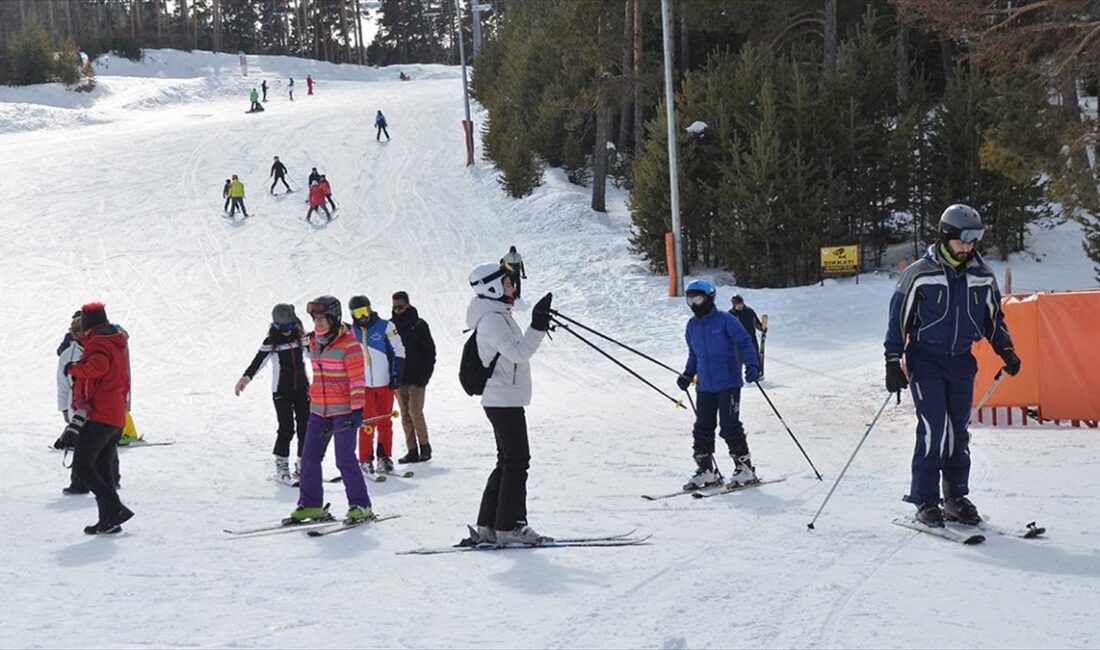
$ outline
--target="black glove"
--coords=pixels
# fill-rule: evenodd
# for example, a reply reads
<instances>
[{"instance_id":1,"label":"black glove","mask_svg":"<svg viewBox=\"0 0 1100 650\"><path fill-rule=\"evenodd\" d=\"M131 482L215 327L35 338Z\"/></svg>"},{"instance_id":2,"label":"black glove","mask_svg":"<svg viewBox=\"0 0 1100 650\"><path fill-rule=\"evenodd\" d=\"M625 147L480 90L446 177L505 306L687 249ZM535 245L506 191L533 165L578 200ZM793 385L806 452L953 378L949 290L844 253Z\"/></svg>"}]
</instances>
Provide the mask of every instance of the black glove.
<instances>
[{"instance_id":1,"label":"black glove","mask_svg":"<svg viewBox=\"0 0 1100 650\"><path fill-rule=\"evenodd\" d=\"M1011 347L998 352L1004 363L1004 370L1011 376L1015 376L1019 371L1021 367L1021 360Z\"/></svg>"},{"instance_id":2,"label":"black glove","mask_svg":"<svg viewBox=\"0 0 1100 650\"><path fill-rule=\"evenodd\" d=\"M73 448L76 446L77 437L86 421L86 414L82 411L75 411L72 416L69 423L64 430L58 440L54 443L54 447L58 449Z\"/></svg>"},{"instance_id":3,"label":"black glove","mask_svg":"<svg viewBox=\"0 0 1100 650\"><path fill-rule=\"evenodd\" d=\"M760 375L760 368L755 365L750 365L745 367L745 379L746 383L755 383Z\"/></svg>"},{"instance_id":4,"label":"black glove","mask_svg":"<svg viewBox=\"0 0 1100 650\"><path fill-rule=\"evenodd\" d=\"M395 376L391 376L388 386L391 390L397 390L400 385L398 378Z\"/></svg>"},{"instance_id":5,"label":"black glove","mask_svg":"<svg viewBox=\"0 0 1100 650\"><path fill-rule=\"evenodd\" d=\"M676 382L677 386L683 391L687 391L691 384L694 379L694 376L684 373L679 375Z\"/></svg>"},{"instance_id":6,"label":"black glove","mask_svg":"<svg viewBox=\"0 0 1100 650\"><path fill-rule=\"evenodd\" d=\"M889 393L900 393L900 391L908 387L909 383L906 375L900 364L900 359L891 359L886 362L886 387Z\"/></svg>"},{"instance_id":7,"label":"black glove","mask_svg":"<svg viewBox=\"0 0 1100 650\"><path fill-rule=\"evenodd\" d=\"M548 293L536 303L533 309L531 324L531 328L540 331L547 331L549 328L551 315L550 312L552 297L552 293Z\"/></svg>"}]
</instances>

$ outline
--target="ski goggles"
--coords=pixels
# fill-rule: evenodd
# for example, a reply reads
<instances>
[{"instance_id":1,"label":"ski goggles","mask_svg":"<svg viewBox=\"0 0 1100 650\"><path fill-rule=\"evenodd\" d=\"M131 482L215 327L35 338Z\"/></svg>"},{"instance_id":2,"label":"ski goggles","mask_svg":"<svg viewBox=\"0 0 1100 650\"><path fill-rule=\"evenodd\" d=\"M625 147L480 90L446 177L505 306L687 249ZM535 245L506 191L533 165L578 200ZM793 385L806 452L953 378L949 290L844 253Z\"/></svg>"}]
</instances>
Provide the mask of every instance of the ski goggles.
<instances>
[{"instance_id":1,"label":"ski goggles","mask_svg":"<svg viewBox=\"0 0 1100 650\"><path fill-rule=\"evenodd\" d=\"M317 301L312 301L307 303L306 310L309 315L314 317L325 314L326 307L324 303Z\"/></svg>"},{"instance_id":2,"label":"ski goggles","mask_svg":"<svg viewBox=\"0 0 1100 650\"><path fill-rule=\"evenodd\" d=\"M272 327L282 332L287 333L291 332L295 327L296 323L277 323L273 322Z\"/></svg>"},{"instance_id":3,"label":"ski goggles","mask_svg":"<svg viewBox=\"0 0 1100 650\"><path fill-rule=\"evenodd\" d=\"M700 293L694 293L692 294L688 294L685 298L686 303L690 306L703 306L709 299L708 295Z\"/></svg>"},{"instance_id":4,"label":"ski goggles","mask_svg":"<svg viewBox=\"0 0 1100 650\"><path fill-rule=\"evenodd\" d=\"M352 310L351 313L353 318L357 320L368 318L372 313L370 307L364 306Z\"/></svg>"},{"instance_id":5,"label":"ski goggles","mask_svg":"<svg viewBox=\"0 0 1100 650\"><path fill-rule=\"evenodd\" d=\"M966 243L978 243L982 238L984 233L984 229L964 229L959 232L958 239Z\"/></svg>"}]
</instances>

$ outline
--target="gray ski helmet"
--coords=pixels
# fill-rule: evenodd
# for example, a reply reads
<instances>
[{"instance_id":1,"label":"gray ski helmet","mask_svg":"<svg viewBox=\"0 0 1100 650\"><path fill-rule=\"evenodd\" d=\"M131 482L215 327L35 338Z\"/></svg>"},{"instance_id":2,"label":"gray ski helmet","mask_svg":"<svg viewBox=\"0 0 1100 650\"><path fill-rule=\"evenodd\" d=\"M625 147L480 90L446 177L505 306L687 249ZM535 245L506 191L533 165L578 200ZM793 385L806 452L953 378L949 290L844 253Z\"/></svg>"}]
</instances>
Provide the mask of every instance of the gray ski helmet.
<instances>
[{"instance_id":1,"label":"gray ski helmet","mask_svg":"<svg viewBox=\"0 0 1100 650\"><path fill-rule=\"evenodd\" d=\"M966 204L954 204L947 207L942 214L939 223L939 229L942 243L952 240L958 240L968 243L976 243L981 240L984 233L984 226L980 215L976 210Z\"/></svg>"},{"instance_id":2,"label":"gray ski helmet","mask_svg":"<svg viewBox=\"0 0 1100 650\"><path fill-rule=\"evenodd\" d=\"M324 315L328 317L331 325L335 327L342 322L342 311L340 301L335 297L328 295L323 295L311 301L307 304L307 313L312 317L318 315Z\"/></svg>"},{"instance_id":3,"label":"gray ski helmet","mask_svg":"<svg viewBox=\"0 0 1100 650\"><path fill-rule=\"evenodd\" d=\"M297 319L293 305L289 304L281 303L274 306L272 313L272 322L276 325L291 325L296 323Z\"/></svg>"}]
</instances>

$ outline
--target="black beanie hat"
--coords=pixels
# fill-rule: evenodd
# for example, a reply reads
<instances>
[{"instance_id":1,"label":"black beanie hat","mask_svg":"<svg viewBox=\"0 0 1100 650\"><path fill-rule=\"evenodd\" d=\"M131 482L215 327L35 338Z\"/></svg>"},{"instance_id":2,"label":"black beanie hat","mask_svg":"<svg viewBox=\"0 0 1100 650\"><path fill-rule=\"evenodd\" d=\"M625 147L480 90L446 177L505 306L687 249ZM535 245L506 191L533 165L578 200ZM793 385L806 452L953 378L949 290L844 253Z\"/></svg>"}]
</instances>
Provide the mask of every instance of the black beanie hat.
<instances>
[{"instance_id":1,"label":"black beanie hat","mask_svg":"<svg viewBox=\"0 0 1100 650\"><path fill-rule=\"evenodd\" d=\"M348 305L350 310L354 310L363 307L371 307L370 299L362 295L356 295L351 298Z\"/></svg>"},{"instance_id":2,"label":"black beanie hat","mask_svg":"<svg viewBox=\"0 0 1100 650\"><path fill-rule=\"evenodd\" d=\"M96 302L85 304L80 311L81 315L81 327L83 331L87 331L99 326L108 323L104 304Z\"/></svg>"}]
</instances>

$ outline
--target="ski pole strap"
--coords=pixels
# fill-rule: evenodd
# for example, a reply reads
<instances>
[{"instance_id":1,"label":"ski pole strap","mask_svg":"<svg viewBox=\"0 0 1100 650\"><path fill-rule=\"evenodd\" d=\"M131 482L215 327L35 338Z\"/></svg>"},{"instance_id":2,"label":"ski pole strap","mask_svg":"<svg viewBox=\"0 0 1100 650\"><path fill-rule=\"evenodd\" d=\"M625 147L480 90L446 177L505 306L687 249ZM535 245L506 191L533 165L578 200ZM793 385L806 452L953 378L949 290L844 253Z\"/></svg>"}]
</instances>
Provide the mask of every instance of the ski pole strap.
<instances>
[{"instance_id":1,"label":"ski pole strap","mask_svg":"<svg viewBox=\"0 0 1100 650\"><path fill-rule=\"evenodd\" d=\"M570 323L617 345L675 374L680 375L682 374L680 370L676 370L660 361L615 339L562 314L556 310L550 309L550 313L554 316Z\"/></svg>"},{"instance_id":2,"label":"ski pole strap","mask_svg":"<svg viewBox=\"0 0 1100 650\"><path fill-rule=\"evenodd\" d=\"M641 376L636 372L602 349L573 330L570 326L558 321L556 325L575 336L580 340L625 370L630 374L668 399L672 402L679 408L684 408L682 401L674 398Z\"/></svg>"},{"instance_id":3,"label":"ski pole strap","mask_svg":"<svg viewBox=\"0 0 1100 650\"><path fill-rule=\"evenodd\" d=\"M755 384L762 394L777 417L781 422L796 445L811 467L819 481L823 480L822 476L815 467L808 455L789 427L760 383L756 380Z\"/></svg>"},{"instance_id":4,"label":"ski pole strap","mask_svg":"<svg viewBox=\"0 0 1100 650\"><path fill-rule=\"evenodd\" d=\"M71 448L66 446L63 452L62 464L65 469L71 469L73 464L72 462L66 465L66 459L68 458L69 452ZM74 455L74 463L75 461L75 453Z\"/></svg>"}]
</instances>

